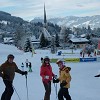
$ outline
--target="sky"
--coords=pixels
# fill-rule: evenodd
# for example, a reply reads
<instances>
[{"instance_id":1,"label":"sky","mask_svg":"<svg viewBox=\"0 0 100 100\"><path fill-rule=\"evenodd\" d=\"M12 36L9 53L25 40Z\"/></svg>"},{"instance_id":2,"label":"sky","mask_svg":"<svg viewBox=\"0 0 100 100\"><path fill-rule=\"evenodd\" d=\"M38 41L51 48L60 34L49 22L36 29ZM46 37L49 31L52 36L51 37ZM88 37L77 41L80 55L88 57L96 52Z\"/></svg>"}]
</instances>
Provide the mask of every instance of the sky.
<instances>
[{"instance_id":1,"label":"sky","mask_svg":"<svg viewBox=\"0 0 100 100\"><path fill-rule=\"evenodd\" d=\"M0 11L4 11L9 13L13 16L17 16L23 18L25 20L29 21L35 18L36 17L42 17L43 19L44 3L45 3L46 12L47 14L47 18L54 17L58 17L75 16L88 16L99 15L100 13L100 0L0 0Z\"/></svg>"}]
</instances>

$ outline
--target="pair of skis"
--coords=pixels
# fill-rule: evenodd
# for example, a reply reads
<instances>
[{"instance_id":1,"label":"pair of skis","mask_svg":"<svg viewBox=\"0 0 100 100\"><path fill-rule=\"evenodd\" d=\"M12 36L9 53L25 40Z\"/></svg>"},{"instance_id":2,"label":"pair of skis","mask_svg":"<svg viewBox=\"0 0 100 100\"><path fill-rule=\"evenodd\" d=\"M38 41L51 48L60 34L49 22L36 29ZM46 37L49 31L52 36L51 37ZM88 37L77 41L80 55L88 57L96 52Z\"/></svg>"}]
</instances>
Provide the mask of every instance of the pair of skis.
<instances>
[{"instance_id":1,"label":"pair of skis","mask_svg":"<svg viewBox=\"0 0 100 100\"><path fill-rule=\"evenodd\" d=\"M100 77L100 74L96 75L93 77Z\"/></svg>"}]
</instances>

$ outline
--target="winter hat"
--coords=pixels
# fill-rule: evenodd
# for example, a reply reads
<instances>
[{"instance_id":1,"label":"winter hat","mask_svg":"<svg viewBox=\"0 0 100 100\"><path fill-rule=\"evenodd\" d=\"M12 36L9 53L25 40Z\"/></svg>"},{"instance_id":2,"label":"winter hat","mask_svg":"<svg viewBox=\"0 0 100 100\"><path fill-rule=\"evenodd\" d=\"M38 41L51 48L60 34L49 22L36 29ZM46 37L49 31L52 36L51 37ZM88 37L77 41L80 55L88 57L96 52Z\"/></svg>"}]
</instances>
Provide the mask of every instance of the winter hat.
<instances>
[{"instance_id":1,"label":"winter hat","mask_svg":"<svg viewBox=\"0 0 100 100\"><path fill-rule=\"evenodd\" d=\"M47 56L45 56L44 61L50 61L49 57Z\"/></svg>"},{"instance_id":2,"label":"winter hat","mask_svg":"<svg viewBox=\"0 0 100 100\"><path fill-rule=\"evenodd\" d=\"M10 54L7 56L7 59L11 58L14 59L14 55Z\"/></svg>"}]
</instances>

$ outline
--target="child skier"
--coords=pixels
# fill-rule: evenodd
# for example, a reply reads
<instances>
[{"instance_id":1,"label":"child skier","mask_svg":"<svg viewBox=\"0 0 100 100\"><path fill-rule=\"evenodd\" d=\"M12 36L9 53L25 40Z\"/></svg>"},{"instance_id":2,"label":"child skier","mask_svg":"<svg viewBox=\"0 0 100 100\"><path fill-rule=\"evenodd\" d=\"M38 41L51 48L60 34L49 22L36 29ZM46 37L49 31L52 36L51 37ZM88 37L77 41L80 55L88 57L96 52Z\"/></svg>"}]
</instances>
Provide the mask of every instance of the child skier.
<instances>
[{"instance_id":1,"label":"child skier","mask_svg":"<svg viewBox=\"0 0 100 100\"><path fill-rule=\"evenodd\" d=\"M25 62L26 64L27 69L28 68L28 64L29 62L27 58Z\"/></svg>"},{"instance_id":2,"label":"child skier","mask_svg":"<svg viewBox=\"0 0 100 100\"><path fill-rule=\"evenodd\" d=\"M30 61L29 64L29 72L32 72L32 65Z\"/></svg>"},{"instance_id":3,"label":"child skier","mask_svg":"<svg viewBox=\"0 0 100 100\"><path fill-rule=\"evenodd\" d=\"M21 68L22 66L22 71L24 71L24 64L22 62Z\"/></svg>"}]
</instances>

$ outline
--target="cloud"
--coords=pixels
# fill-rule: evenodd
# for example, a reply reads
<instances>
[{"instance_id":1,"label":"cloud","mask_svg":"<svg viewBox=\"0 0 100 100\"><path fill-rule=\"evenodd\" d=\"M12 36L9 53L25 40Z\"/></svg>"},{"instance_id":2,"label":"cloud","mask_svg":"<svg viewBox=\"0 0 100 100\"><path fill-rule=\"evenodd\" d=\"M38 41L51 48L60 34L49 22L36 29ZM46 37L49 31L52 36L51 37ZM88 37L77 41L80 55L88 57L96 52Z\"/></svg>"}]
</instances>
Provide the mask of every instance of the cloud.
<instances>
[{"instance_id":1,"label":"cloud","mask_svg":"<svg viewBox=\"0 0 100 100\"><path fill-rule=\"evenodd\" d=\"M79 7L85 7L83 5L79 4L76 5Z\"/></svg>"},{"instance_id":2,"label":"cloud","mask_svg":"<svg viewBox=\"0 0 100 100\"><path fill-rule=\"evenodd\" d=\"M88 0L33 0L35 1L31 0L23 0L25 1L21 0L4 0L0 1L0 9L4 11L6 11L12 14L12 15L21 17L25 19L28 19L29 17L29 20L35 17L43 16L43 11L44 3L45 3L47 14L47 16L62 16L77 15L77 16L82 15L86 15L86 16L91 14L92 15L96 14L98 11L100 14L100 0L92 0L94 1Z\"/></svg>"},{"instance_id":3,"label":"cloud","mask_svg":"<svg viewBox=\"0 0 100 100\"><path fill-rule=\"evenodd\" d=\"M7 1L4 0L0 1L0 8L4 7L2 8L7 7L13 6L13 3L11 2L8 1L10 0L5 0Z\"/></svg>"}]
</instances>

